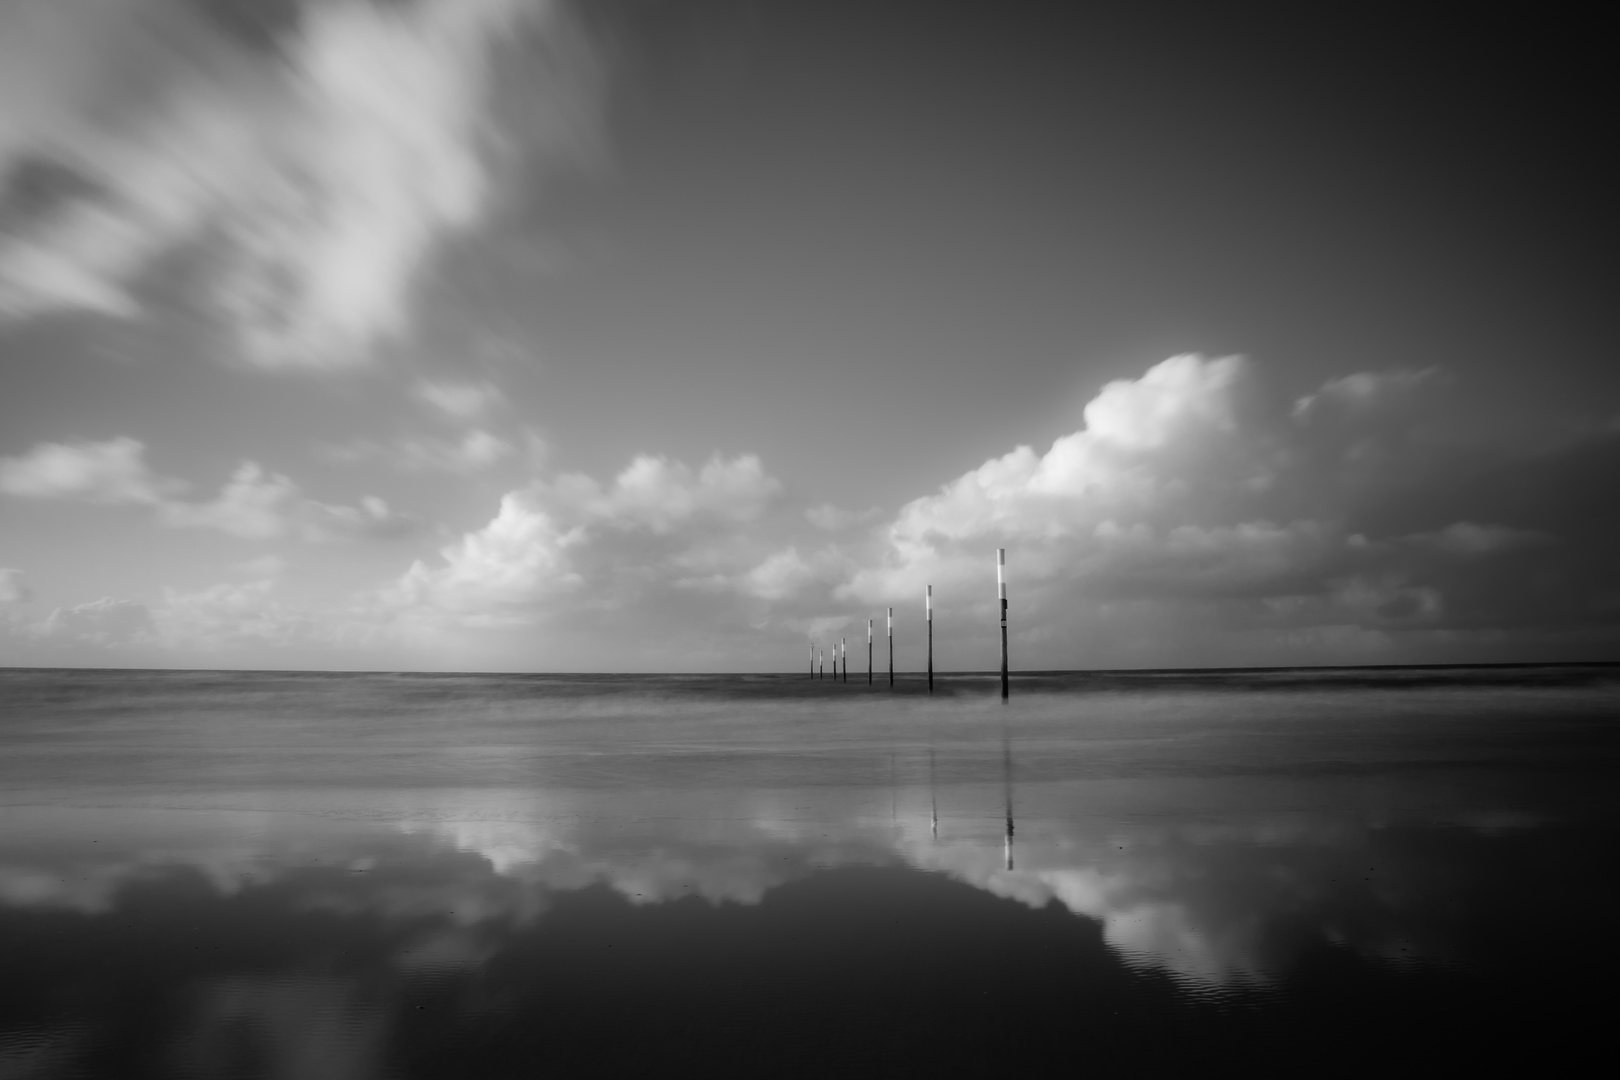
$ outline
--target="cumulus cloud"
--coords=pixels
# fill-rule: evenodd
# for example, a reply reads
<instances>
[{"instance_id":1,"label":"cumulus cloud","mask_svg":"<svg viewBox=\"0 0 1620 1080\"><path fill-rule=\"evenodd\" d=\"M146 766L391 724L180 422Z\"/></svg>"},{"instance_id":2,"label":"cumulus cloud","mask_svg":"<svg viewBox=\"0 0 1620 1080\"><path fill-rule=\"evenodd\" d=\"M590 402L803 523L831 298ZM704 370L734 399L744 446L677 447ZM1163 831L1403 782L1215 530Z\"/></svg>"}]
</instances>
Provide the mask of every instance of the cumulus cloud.
<instances>
[{"instance_id":1,"label":"cumulus cloud","mask_svg":"<svg viewBox=\"0 0 1620 1080\"><path fill-rule=\"evenodd\" d=\"M936 602L957 603L973 620L989 614L994 548L1008 547L1015 624L1037 624L1024 645L1043 652L1042 640L1080 642L1118 662L1167 662L1169 653L1195 647L1205 662L1288 662L1292 651L1386 648L1398 640L1456 641L1494 619L1507 623L1566 618L1557 609L1572 601L1592 611L1594 599L1571 596L1550 564L1540 575L1540 598L1457 561L1487 555L1529 557L1557 546L1555 534L1526 506L1511 523L1480 524L1510 509L1505 493L1487 486L1491 470L1571 471L1573 464L1545 454L1539 461L1510 461L1511 447L1442 436L1433 423L1446 382L1436 370L1366 372L1332 380L1288 407L1275 404L1256 365L1244 358L1185 355L1160 362L1139 378L1112 382L1084 407L1084 425L1042 453L1022 446L905 505L864 544L847 544L851 568L829 599L862 605L916 602L926 582L936 585ZM757 567L761 580L786 582L793 552L785 548ZM802 571L791 579L808 595L826 596L824 584Z\"/></svg>"},{"instance_id":2,"label":"cumulus cloud","mask_svg":"<svg viewBox=\"0 0 1620 1080\"><path fill-rule=\"evenodd\" d=\"M1106 386L1080 411L1080 426L1042 451L1019 445L871 523L832 508L798 506L756 455L717 456L700 466L644 453L608 482L577 473L542 476L505 494L492 518L391 580L302 617L279 609L271 624L343 627L328 639L401 649L401 661L464 666L550 666L726 669L795 666L806 635L838 637L895 606L903 670L925 584L935 586L936 642L950 666L989 667L995 655L994 549L1007 547L1014 666L1041 667L1305 663L1365 658L1443 661L1600 658L1620 642L1620 581L1609 554L1620 539L1620 438L1602 432L1552 448L1493 442L1485 425L1449 435L1432 424L1448 407L1445 380L1430 372L1379 372L1336 379L1298 400L1272 393L1251 360L1183 355ZM245 466L217 500L182 502L142 466L137 447L114 442L75 457L61 449L5 463L1 476L12 493L148 504L168 523L315 539L391 528L385 506L334 507L305 498L286 478ZM251 598L216 607L219 619L252 625ZM1582 499L1557 497L1578 484Z\"/></svg>"},{"instance_id":3,"label":"cumulus cloud","mask_svg":"<svg viewBox=\"0 0 1620 1080\"><path fill-rule=\"evenodd\" d=\"M494 520L441 551L438 563L416 562L390 595L393 603L456 614L477 621L527 621L563 595L575 594L591 607L620 607L635 593L649 589L727 580L724 571L736 568L736 547L781 489L754 455L714 458L698 469L664 458L639 456L607 486L584 474L571 474L506 495Z\"/></svg>"},{"instance_id":4,"label":"cumulus cloud","mask_svg":"<svg viewBox=\"0 0 1620 1080\"><path fill-rule=\"evenodd\" d=\"M264 365L342 365L364 359L376 344L410 330L410 292L435 247L484 221L498 197L501 164L550 165L571 158L587 138L594 70L560 6L547 0L428 0L405 4L350 0L286 5L292 16L274 25L210 17L203 6L176 0L20 0L0 7L0 311L18 318L77 308L125 318L141 312L140 278L162 255L202 245L213 308L235 328L247 358ZM502 133L493 99L498 64L514 49L521 53L528 79L521 147Z\"/></svg>"},{"instance_id":5,"label":"cumulus cloud","mask_svg":"<svg viewBox=\"0 0 1620 1080\"><path fill-rule=\"evenodd\" d=\"M40 443L24 456L0 459L0 493L23 498L148 506L154 508L160 521L173 527L214 529L247 539L273 539L291 537L317 542L341 537L398 535L413 528L412 523L391 510L383 500L369 495L356 506L330 504L309 498L286 475L269 472L250 460L241 464L215 499L191 502L179 496L188 485L153 473L145 461L145 445L136 440L122 437L100 442Z\"/></svg>"}]
</instances>

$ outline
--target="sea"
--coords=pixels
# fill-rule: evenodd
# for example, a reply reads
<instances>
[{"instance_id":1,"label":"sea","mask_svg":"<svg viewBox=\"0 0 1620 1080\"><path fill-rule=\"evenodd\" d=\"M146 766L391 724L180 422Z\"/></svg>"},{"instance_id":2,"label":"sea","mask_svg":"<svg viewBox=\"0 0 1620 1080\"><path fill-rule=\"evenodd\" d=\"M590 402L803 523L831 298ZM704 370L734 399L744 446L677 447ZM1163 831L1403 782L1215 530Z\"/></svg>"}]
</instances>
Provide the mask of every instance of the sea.
<instances>
[{"instance_id":1,"label":"sea","mask_svg":"<svg viewBox=\"0 0 1620 1080\"><path fill-rule=\"evenodd\" d=\"M1620 665L1016 673L1004 702L994 674L906 674L635 676L0 669L0 1078L444 1078L697 1076L1182 1075L1336 1076L1599 1071L1612 1054L1620 844Z\"/></svg>"}]
</instances>

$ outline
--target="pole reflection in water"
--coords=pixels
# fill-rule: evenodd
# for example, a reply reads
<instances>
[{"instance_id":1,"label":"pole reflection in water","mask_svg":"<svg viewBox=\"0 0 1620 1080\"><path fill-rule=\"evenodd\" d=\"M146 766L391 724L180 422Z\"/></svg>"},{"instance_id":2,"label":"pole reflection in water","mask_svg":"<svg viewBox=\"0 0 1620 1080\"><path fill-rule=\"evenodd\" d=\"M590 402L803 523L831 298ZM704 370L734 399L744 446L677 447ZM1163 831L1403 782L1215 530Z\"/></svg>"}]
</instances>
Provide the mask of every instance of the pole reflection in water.
<instances>
[{"instance_id":1,"label":"pole reflection in water","mask_svg":"<svg viewBox=\"0 0 1620 1080\"><path fill-rule=\"evenodd\" d=\"M1005 808L1004 855L1004 868L1009 871L1015 870L1013 849L1014 833L1014 823L1011 738L1009 729L1004 721L1002 728L1002 773Z\"/></svg>"},{"instance_id":2,"label":"pole reflection in water","mask_svg":"<svg viewBox=\"0 0 1620 1080\"><path fill-rule=\"evenodd\" d=\"M937 800L936 777L935 748L933 744L932 732L930 728L929 763L930 826L930 835L933 840L938 840L938 805Z\"/></svg>"}]
</instances>

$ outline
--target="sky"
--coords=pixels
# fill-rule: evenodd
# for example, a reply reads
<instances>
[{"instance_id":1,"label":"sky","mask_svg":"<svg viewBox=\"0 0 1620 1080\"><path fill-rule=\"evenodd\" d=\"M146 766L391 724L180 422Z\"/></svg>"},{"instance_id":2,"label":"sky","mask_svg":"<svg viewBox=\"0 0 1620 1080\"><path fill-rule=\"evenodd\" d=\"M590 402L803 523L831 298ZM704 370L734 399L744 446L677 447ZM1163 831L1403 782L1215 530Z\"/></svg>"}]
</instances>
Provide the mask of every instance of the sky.
<instances>
[{"instance_id":1,"label":"sky","mask_svg":"<svg viewBox=\"0 0 1620 1080\"><path fill-rule=\"evenodd\" d=\"M1234 12L1193 6L604 0L0 0L0 664L45 665L584 671L796 671L811 643L847 638L859 673L867 622L894 608L898 668L923 666L923 589L934 585L937 668L987 671L998 663L994 550L1006 547L1013 669L1620 660L1620 381L1612 325L1616 220L1598 31L1573 14L1433 20L1371 8Z\"/></svg>"}]
</instances>

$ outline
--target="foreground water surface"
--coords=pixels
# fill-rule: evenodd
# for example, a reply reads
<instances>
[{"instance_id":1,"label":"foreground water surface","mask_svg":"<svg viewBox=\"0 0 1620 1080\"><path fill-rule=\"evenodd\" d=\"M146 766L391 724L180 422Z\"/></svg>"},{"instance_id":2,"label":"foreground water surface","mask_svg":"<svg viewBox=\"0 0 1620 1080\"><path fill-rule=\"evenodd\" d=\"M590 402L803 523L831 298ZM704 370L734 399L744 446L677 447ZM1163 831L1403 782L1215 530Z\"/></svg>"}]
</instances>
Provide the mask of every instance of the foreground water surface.
<instances>
[{"instance_id":1,"label":"foreground water surface","mask_svg":"<svg viewBox=\"0 0 1620 1080\"><path fill-rule=\"evenodd\" d=\"M488 1077L674 1074L902 1076L1025 1065L1114 1076L1209 1070L1336 1075L1512 1063L1545 1071L1603 1048L1618 950L1610 927L1620 806L1620 667L1026 675L1004 706L989 678L905 679L895 688L794 677L594 677L0 670L0 1077Z\"/></svg>"}]
</instances>

